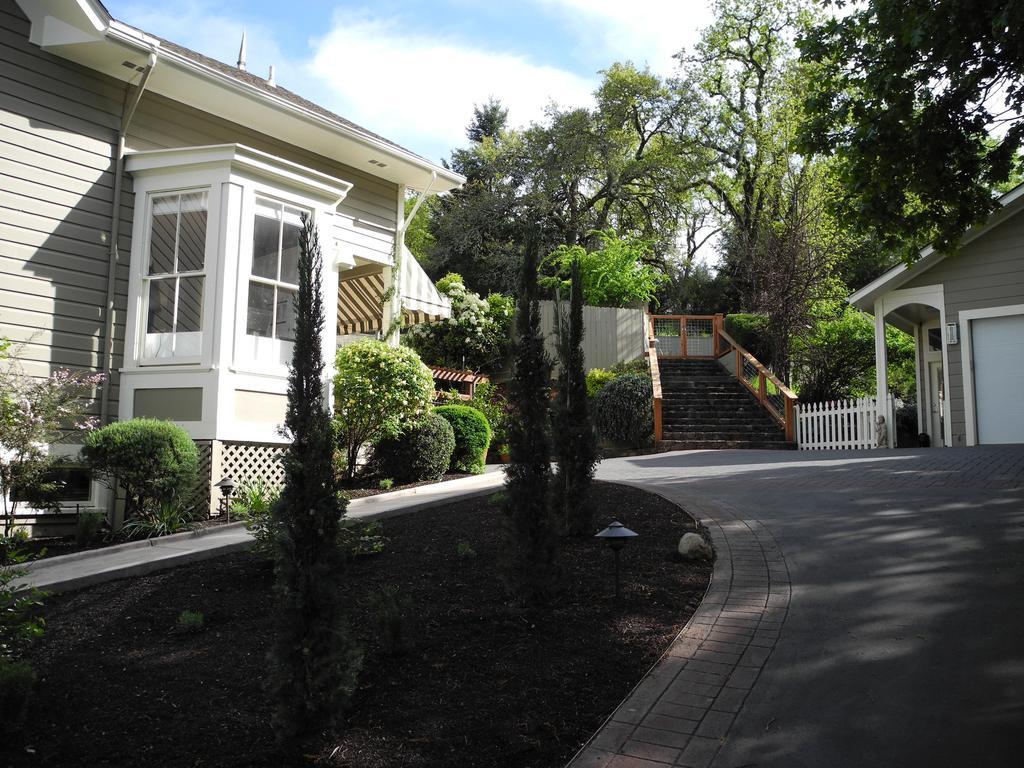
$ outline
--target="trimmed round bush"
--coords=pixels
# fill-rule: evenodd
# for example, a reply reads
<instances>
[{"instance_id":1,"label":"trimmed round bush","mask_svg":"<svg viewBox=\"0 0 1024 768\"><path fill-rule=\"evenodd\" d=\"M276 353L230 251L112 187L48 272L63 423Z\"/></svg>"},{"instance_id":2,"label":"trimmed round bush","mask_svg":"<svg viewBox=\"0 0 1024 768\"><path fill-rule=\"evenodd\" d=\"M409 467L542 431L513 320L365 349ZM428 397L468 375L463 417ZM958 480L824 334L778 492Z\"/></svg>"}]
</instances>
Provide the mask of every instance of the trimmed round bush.
<instances>
[{"instance_id":1,"label":"trimmed round bush","mask_svg":"<svg viewBox=\"0 0 1024 768\"><path fill-rule=\"evenodd\" d=\"M376 445L371 461L371 467L374 473L393 480L399 484L439 479L447 471L456 443L454 432L448 421L435 413L428 413L424 418L397 437L384 438Z\"/></svg>"},{"instance_id":2,"label":"trimmed round bush","mask_svg":"<svg viewBox=\"0 0 1024 768\"><path fill-rule=\"evenodd\" d=\"M160 502L176 498L187 502L194 492L198 481L199 454L196 446L185 430L172 422L145 418L139 418L126 421L113 423L86 435L81 454L93 473L102 479L113 489L119 483L126 491L125 519L129 519L139 514L155 510Z\"/></svg>"},{"instance_id":3,"label":"trimmed round bush","mask_svg":"<svg viewBox=\"0 0 1024 768\"><path fill-rule=\"evenodd\" d=\"M435 412L450 423L455 435L455 448L451 462L451 467L458 470L478 474L483 472L487 451L491 438L490 426L484 414L472 407L463 405L447 405L436 408Z\"/></svg>"},{"instance_id":4,"label":"trimmed round bush","mask_svg":"<svg viewBox=\"0 0 1024 768\"><path fill-rule=\"evenodd\" d=\"M382 341L364 340L341 348L337 353L334 383L335 403L335 432L338 446L345 454L345 478L350 480L355 474L360 447L366 444L375 444L384 438L397 436L417 421L429 410L434 391L432 374L414 351L407 347L393 347Z\"/></svg>"},{"instance_id":5,"label":"trimmed round bush","mask_svg":"<svg viewBox=\"0 0 1024 768\"><path fill-rule=\"evenodd\" d=\"M594 400L593 411L594 424L600 436L609 441L634 447L642 447L650 441L653 431L653 396L651 379L638 375L625 375L607 383L598 393Z\"/></svg>"}]
</instances>

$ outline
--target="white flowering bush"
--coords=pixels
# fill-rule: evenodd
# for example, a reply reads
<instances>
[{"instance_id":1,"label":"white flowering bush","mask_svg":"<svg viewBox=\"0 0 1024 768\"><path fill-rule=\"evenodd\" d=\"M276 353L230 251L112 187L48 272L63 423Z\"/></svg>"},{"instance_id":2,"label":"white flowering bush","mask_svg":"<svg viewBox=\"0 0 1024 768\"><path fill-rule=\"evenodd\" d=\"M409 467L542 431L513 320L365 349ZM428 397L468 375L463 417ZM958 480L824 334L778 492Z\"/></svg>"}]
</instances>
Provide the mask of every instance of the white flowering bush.
<instances>
[{"instance_id":1,"label":"white flowering bush","mask_svg":"<svg viewBox=\"0 0 1024 768\"><path fill-rule=\"evenodd\" d=\"M377 442L387 437L395 437L417 421L430 407L433 395L433 381L431 373L414 350L404 347L392 347L381 341L366 339L338 350L334 383L335 403L335 430L340 450L346 454L346 479L354 477L359 450L364 444Z\"/></svg>"},{"instance_id":2,"label":"white flowering bush","mask_svg":"<svg viewBox=\"0 0 1024 768\"><path fill-rule=\"evenodd\" d=\"M89 399L104 379L103 374L57 369L48 378L35 378L25 373L14 356L9 353L7 344L0 340L0 489L3 535L9 536L20 499L26 499L35 507L53 506L63 487L57 472L61 458L51 453L49 447L73 435L78 436L95 428L97 424L95 417L84 415Z\"/></svg>"},{"instance_id":3,"label":"white flowering bush","mask_svg":"<svg viewBox=\"0 0 1024 768\"><path fill-rule=\"evenodd\" d=\"M491 372L500 369L508 356L511 340L511 326L515 309L514 299L502 294L491 294L486 299L467 289L461 276L451 273L437 282L437 289L450 299L452 304L451 317L434 323L414 326L404 336L406 343L418 352L425 361L432 365Z\"/></svg>"}]
</instances>

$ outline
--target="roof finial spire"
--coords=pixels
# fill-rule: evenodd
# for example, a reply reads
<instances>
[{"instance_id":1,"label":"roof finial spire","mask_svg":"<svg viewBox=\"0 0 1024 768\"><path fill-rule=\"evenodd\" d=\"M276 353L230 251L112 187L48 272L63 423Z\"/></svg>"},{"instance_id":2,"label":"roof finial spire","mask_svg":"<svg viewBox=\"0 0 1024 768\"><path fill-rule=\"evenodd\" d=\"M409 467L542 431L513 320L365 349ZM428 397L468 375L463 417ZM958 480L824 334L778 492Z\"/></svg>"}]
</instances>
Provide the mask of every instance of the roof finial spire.
<instances>
[{"instance_id":1,"label":"roof finial spire","mask_svg":"<svg viewBox=\"0 0 1024 768\"><path fill-rule=\"evenodd\" d=\"M267 85L272 87L276 86L275 73L275 69L274 65L270 65L269 70L269 74L267 80Z\"/></svg>"},{"instance_id":2,"label":"roof finial spire","mask_svg":"<svg viewBox=\"0 0 1024 768\"><path fill-rule=\"evenodd\" d=\"M243 30L237 63L236 67L244 72L246 69L246 31L243 27Z\"/></svg>"}]
</instances>

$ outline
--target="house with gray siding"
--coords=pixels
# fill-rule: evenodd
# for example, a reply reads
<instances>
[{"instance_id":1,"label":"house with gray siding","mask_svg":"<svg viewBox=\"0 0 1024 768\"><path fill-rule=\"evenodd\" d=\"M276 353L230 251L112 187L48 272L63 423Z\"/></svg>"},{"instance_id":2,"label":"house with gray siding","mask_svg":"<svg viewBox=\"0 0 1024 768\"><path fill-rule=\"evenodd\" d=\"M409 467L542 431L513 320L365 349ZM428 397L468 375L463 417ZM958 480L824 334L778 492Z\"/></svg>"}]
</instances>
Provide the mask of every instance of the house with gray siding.
<instances>
[{"instance_id":1,"label":"house with gray siding","mask_svg":"<svg viewBox=\"0 0 1024 768\"><path fill-rule=\"evenodd\" d=\"M968 446L988 444L1024 443L1024 397L1020 396L1024 373L1024 214L1024 184L1001 196L1000 207L986 222L966 232L955 252L943 254L929 247L923 250L914 264L901 264L850 296L849 303L875 316L877 392L886 398L888 394L884 332L886 323L899 327L915 338L919 431L928 435L933 446Z\"/></svg>"},{"instance_id":2,"label":"house with gray siding","mask_svg":"<svg viewBox=\"0 0 1024 768\"><path fill-rule=\"evenodd\" d=\"M107 373L109 383L96 393L95 411L104 423L142 415L173 420L185 428L201 448L206 478L278 480L291 338L297 235L303 213L314 218L326 256L322 291L327 306L337 306L337 321L323 335L324 359L332 360L339 340L372 332L396 339L400 324L447 315L449 308L404 246L406 198L447 192L463 182L460 176L244 69L223 64L113 19L97 0L0 0L0 336L13 340L26 373L41 377L63 367ZM103 508L111 503L94 484L66 503Z\"/></svg>"}]
</instances>

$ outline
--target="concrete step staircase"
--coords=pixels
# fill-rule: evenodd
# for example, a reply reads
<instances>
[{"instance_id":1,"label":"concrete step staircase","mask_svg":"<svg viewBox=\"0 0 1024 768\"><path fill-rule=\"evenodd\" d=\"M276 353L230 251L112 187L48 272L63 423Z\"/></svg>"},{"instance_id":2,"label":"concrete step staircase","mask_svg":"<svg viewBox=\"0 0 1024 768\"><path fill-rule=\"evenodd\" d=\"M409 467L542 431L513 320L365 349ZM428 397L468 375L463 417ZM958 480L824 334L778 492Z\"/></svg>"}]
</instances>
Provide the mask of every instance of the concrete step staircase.
<instances>
[{"instance_id":1,"label":"concrete step staircase","mask_svg":"<svg viewBox=\"0 0 1024 768\"><path fill-rule=\"evenodd\" d=\"M662 358L658 360L662 390L662 412L663 438L660 447L670 450L741 448L755 449L796 449L796 444L785 440L785 431L759 403L752 393L714 360L675 360Z\"/></svg>"}]
</instances>

